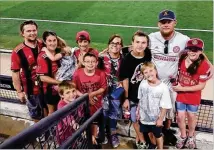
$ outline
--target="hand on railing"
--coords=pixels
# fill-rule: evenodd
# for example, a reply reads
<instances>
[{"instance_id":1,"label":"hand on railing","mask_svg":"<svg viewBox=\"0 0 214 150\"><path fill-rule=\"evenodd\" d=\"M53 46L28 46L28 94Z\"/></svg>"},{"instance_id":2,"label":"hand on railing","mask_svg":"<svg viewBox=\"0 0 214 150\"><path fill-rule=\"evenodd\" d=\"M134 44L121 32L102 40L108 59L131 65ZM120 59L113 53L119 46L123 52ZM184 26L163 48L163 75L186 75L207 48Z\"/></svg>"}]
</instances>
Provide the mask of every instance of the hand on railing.
<instances>
[{"instance_id":1,"label":"hand on railing","mask_svg":"<svg viewBox=\"0 0 214 150\"><path fill-rule=\"evenodd\" d=\"M21 102L24 103L26 102L26 96L24 92L17 92L18 97Z\"/></svg>"}]
</instances>

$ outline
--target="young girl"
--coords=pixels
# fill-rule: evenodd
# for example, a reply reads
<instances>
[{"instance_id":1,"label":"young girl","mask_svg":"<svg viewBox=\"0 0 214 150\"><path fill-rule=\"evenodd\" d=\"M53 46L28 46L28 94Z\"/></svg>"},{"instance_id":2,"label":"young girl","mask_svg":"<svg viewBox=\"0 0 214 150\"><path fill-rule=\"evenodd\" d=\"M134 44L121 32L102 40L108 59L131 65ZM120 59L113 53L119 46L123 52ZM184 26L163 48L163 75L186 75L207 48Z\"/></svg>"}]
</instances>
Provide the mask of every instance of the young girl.
<instances>
[{"instance_id":1,"label":"young girl","mask_svg":"<svg viewBox=\"0 0 214 150\"><path fill-rule=\"evenodd\" d=\"M163 121L165 120L165 116L167 109L173 108L172 107L169 90L166 84L160 81L157 76L157 70L155 66L152 62L145 62L142 66L141 70L146 80L141 81L138 91L138 96L139 102L138 107L136 112L137 118L140 122L140 131L145 135L151 132L152 132L156 140L156 142L158 149L163 149L163 142L162 131Z\"/></svg>"},{"instance_id":2,"label":"young girl","mask_svg":"<svg viewBox=\"0 0 214 150\"><path fill-rule=\"evenodd\" d=\"M181 134L181 136L176 145L176 147L180 149L184 147L188 148L193 149L196 147L196 142L194 136L195 129L196 125L196 115L201 99L201 90L205 87L208 75L206 72L209 70L209 65L205 59L203 55L203 51L204 43L201 39L195 38L193 38L188 41L186 45L187 53L182 55L180 59L179 68L179 70L178 85L173 87L174 91L177 91L178 93L176 101L176 108L178 113L178 117L177 118L178 124ZM188 127L189 131L187 137L186 129L186 125L185 123L186 119L186 115L187 113L188 123Z\"/></svg>"},{"instance_id":3,"label":"young girl","mask_svg":"<svg viewBox=\"0 0 214 150\"><path fill-rule=\"evenodd\" d=\"M51 53L50 53L46 47L43 47L42 51L45 51L46 54L50 60L55 61L60 60L60 66L56 74L56 79L60 81L67 80L72 80L72 77L76 68L77 62L76 64L76 59L73 53L74 53L75 48L70 48L63 39L58 36L57 37L58 43L57 47L59 51L54 57Z\"/></svg>"}]
</instances>

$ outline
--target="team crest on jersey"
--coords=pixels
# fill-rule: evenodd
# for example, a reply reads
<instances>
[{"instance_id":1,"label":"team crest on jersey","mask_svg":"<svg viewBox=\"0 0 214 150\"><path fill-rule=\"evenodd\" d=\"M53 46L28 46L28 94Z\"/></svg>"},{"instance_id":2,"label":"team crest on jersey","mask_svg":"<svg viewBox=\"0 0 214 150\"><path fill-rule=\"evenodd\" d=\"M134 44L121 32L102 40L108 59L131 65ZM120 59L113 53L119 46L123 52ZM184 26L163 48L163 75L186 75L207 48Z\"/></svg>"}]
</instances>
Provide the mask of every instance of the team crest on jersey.
<instances>
[{"instance_id":1,"label":"team crest on jersey","mask_svg":"<svg viewBox=\"0 0 214 150\"><path fill-rule=\"evenodd\" d=\"M173 51L174 53L178 53L180 51L180 47L179 46L175 46L174 48L173 46Z\"/></svg>"}]
</instances>

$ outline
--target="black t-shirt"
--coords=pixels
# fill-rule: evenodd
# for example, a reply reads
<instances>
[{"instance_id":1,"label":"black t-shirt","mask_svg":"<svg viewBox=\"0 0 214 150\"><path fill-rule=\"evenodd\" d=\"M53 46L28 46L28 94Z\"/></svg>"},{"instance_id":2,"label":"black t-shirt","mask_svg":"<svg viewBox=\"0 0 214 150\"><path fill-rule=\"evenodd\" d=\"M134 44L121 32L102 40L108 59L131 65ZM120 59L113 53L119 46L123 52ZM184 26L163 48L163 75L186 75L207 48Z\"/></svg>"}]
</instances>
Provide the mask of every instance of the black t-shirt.
<instances>
[{"instance_id":1,"label":"black t-shirt","mask_svg":"<svg viewBox=\"0 0 214 150\"><path fill-rule=\"evenodd\" d=\"M151 57L146 57L146 54L145 56L141 58L137 58L135 57L130 53L128 53L122 61L120 69L119 79L122 81L128 78L129 82L128 96L129 100L135 103L139 103L137 102L139 101L137 97L138 93L138 88L140 83L143 79L143 76L141 72L141 66L144 62L149 61L151 61Z\"/></svg>"}]
</instances>

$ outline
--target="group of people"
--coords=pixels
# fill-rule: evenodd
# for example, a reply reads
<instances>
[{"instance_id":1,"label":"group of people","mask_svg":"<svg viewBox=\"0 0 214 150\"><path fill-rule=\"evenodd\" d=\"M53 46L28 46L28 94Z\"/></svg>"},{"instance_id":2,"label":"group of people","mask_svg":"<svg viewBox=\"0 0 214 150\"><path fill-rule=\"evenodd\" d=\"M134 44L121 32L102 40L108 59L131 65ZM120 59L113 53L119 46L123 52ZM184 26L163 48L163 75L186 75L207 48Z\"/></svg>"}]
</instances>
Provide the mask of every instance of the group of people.
<instances>
[{"instance_id":1,"label":"group of people","mask_svg":"<svg viewBox=\"0 0 214 150\"><path fill-rule=\"evenodd\" d=\"M158 23L159 31L148 35L141 31L138 31L133 34L131 44L127 49L123 49L123 41L121 36L117 34L112 35L109 39L107 48L101 52L89 46L91 41L90 34L86 31L81 31L76 34L76 42L79 48L72 48L67 45L65 41L52 31L45 31L42 36L42 40L37 38L38 26L34 21L25 21L20 26L20 31L25 41L18 45L13 51L11 57L11 65L13 84L17 92L20 101L25 102L28 106L31 118L36 122L57 110L63 107L85 93L89 93L89 103L90 115L93 115L99 108L103 107L103 116L105 127L109 129L110 140L113 147L116 148L120 143L116 132L117 120L121 113L120 108L122 106L124 113L129 112L131 120L136 133L136 147L140 149L151 148L163 149L163 140L162 129L168 132L174 132L170 127L172 120L177 112L177 120L181 135L176 144L176 148L195 148L196 146L194 135L196 123L196 114L200 103L201 95L201 91L205 86L207 80L212 77L213 71L212 65L203 52L204 48L204 44L202 40L198 38L191 38L176 31L175 28L177 21L174 12L170 10L164 10L160 12ZM98 130L98 125L94 122L91 126L93 144L97 144ZM121 87L125 90L123 95L116 98L111 95ZM186 115L188 119L188 133L186 130ZM63 124L58 126L63 129ZM104 144L108 142L106 137ZM146 138L149 137L149 144ZM98 118L95 122L100 122Z\"/></svg>"}]
</instances>

